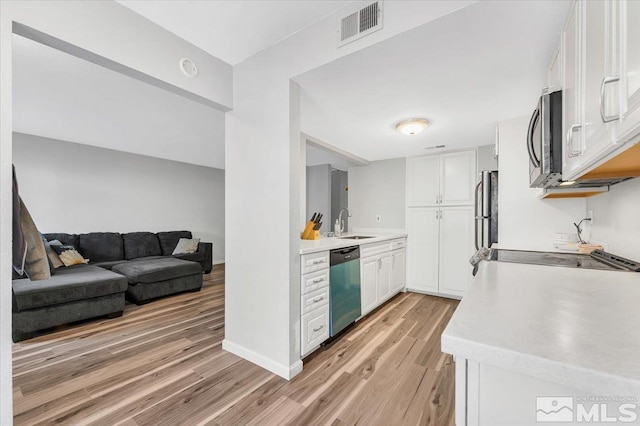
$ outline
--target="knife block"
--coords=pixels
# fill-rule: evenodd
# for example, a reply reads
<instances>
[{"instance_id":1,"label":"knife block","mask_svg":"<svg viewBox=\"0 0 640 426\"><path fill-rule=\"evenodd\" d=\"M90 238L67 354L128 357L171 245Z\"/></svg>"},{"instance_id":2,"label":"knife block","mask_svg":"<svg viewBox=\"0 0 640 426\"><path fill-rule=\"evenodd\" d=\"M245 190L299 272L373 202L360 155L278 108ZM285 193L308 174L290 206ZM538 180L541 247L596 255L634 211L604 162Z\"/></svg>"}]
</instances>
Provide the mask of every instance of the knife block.
<instances>
[{"instance_id":1,"label":"knife block","mask_svg":"<svg viewBox=\"0 0 640 426\"><path fill-rule=\"evenodd\" d=\"M320 232L319 230L315 230L312 228L316 225L315 224L314 222L309 221L306 226L304 231L301 234L301 239L310 240L316 240L320 239Z\"/></svg>"}]
</instances>

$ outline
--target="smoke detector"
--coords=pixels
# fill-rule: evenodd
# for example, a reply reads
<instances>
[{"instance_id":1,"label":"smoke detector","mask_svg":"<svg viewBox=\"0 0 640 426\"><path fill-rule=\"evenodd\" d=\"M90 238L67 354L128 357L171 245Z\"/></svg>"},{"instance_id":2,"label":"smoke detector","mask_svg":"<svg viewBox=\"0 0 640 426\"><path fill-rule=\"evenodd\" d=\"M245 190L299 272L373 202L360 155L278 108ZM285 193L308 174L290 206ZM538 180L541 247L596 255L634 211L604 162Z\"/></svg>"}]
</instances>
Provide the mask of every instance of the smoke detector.
<instances>
[{"instance_id":1,"label":"smoke detector","mask_svg":"<svg viewBox=\"0 0 640 426\"><path fill-rule=\"evenodd\" d=\"M195 78L198 76L199 72L198 68L194 61L190 59L186 58L179 59L179 67L182 72L189 78Z\"/></svg>"}]
</instances>

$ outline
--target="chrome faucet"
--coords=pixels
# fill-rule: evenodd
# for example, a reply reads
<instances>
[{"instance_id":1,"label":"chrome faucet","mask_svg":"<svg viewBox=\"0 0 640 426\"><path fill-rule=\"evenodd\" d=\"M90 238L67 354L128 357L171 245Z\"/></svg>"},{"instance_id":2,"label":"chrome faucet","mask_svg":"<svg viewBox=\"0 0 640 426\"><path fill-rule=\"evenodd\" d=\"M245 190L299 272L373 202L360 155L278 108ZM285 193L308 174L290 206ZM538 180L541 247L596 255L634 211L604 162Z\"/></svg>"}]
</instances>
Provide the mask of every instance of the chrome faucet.
<instances>
[{"instance_id":1,"label":"chrome faucet","mask_svg":"<svg viewBox=\"0 0 640 426\"><path fill-rule=\"evenodd\" d=\"M337 237L341 236L344 231L344 222L342 219L342 215L344 211L346 211L349 218L350 217L352 216L349 210L345 207L345 208L341 209L339 215L339 216L334 227L334 232Z\"/></svg>"}]
</instances>

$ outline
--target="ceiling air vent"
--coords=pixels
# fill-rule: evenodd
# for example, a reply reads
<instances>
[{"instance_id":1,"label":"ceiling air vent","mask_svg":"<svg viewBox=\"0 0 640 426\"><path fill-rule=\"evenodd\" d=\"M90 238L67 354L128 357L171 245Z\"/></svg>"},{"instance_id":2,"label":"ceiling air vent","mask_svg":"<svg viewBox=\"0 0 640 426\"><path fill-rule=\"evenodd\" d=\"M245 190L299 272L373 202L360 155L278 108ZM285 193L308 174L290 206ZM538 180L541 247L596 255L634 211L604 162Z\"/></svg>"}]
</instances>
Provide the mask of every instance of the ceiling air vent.
<instances>
[{"instance_id":1,"label":"ceiling air vent","mask_svg":"<svg viewBox=\"0 0 640 426\"><path fill-rule=\"evenodd\" d=\"M338 48L342 46L365 36L383 28L382 11L382 1L376 1L363 8L349 14L345 17L341 19L340 24Z\"/></svg>"}]
</instances>

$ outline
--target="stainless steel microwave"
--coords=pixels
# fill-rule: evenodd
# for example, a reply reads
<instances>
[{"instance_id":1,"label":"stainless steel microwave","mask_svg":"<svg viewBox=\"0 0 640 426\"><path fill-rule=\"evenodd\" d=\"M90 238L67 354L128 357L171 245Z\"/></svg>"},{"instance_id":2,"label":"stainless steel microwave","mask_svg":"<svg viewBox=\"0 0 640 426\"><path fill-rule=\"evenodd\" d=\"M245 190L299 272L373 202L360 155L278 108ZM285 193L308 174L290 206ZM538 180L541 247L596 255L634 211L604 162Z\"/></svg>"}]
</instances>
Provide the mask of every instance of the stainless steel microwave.
<instances>
[{"instance_id":1,"label":"stainless steel microwave","mask_svg":"<svg viewBox=\"0 0 640 426\"><path fill-rule=\"evenodd\" d=\"M529 157L530 188L546 188L555 186L561 181L562 175L563 149L562 126L562 91L557 91L552 93L544 94L540 97L537 107L534 111L530 120L527 137L527 145Z\"/></svg>"}]
</instances>

